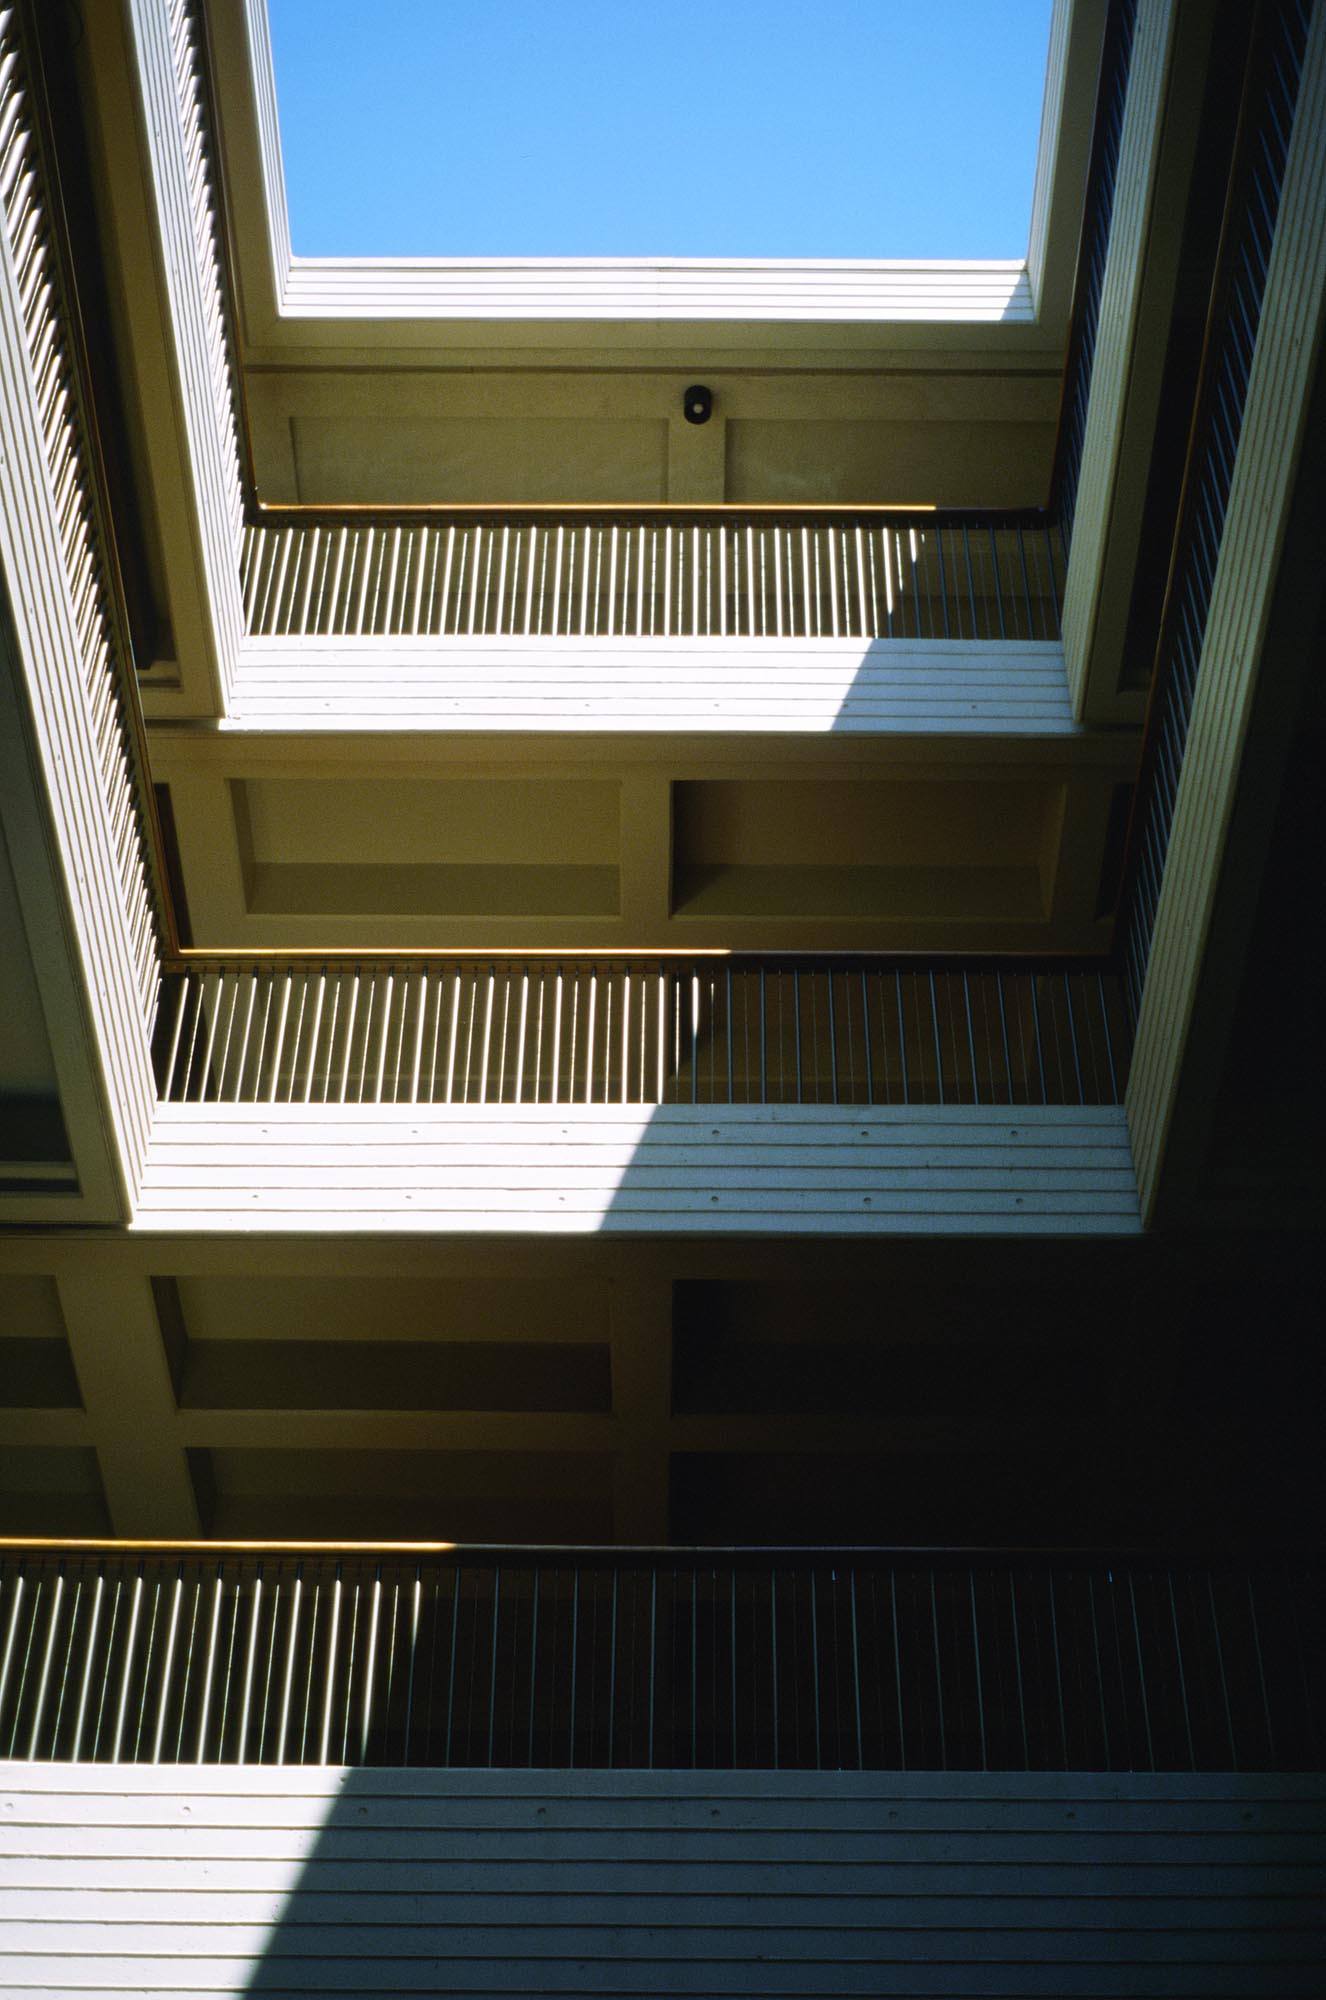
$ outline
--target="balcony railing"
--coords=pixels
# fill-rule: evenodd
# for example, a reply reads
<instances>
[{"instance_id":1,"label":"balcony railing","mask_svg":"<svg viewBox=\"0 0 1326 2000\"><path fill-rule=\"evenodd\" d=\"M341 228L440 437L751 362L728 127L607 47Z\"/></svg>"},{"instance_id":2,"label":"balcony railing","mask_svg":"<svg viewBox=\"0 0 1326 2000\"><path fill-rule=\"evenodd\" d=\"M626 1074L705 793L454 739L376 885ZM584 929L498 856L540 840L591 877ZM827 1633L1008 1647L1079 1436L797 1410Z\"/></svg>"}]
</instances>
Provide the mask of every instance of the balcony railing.
<instances>
[{"instance_id":1,"label":"balcony railing","mask_svg":"<svg viewBox=\"0 0 1326 2000\"><path fill-rule=\"evenodd\" d=\"M245 530L242 580L248 630L253 636L747 638L1055 641L1058 637L1067 549L1058 527L1041 517L804 511L652 509L565 509L484 516L468 510L409 524L336 521Z\"/></svg>"},{"instance_id":2,"label":"balcony railing","mask_svg":"<svg viewBox=\"0 0 1326 2000\"><path fill-rule=\"evenodd\" d=\"M164 983L156 1038L159 1090L165 1102L349 1104L723 1103L1099 1105L1119 1103L1126 1078L1128 1031L1116 979L1100 969L901 968L863 961L546 959L217 967L172 974Z\"/></svg>"},{"instance_id":3,"label":"balcony railing","mask_svg":"<svg viewBox=\"0 0 1326 2000\"><path fill-rule=\"evenodd\" d=\"M1326 1715L1326 1602L1320 1565L1306 1559L1261 1567L1164 1557L955 1551L712 1551L191 1552L24 1551L0 1562L0 1755L35 1760L463 1767L958 1770L1266 1770L1319 1768Z\"/></svg>"},{"instance_id":4,"label":"balcony railing","mask_svg":"<svg viewBox=\"0 0 1326 2000\"><path fill-rule=\"evenodd\" d=\"M1151 716L1138 785L1122 909L1121 935L1130 1008L1139 1012L1164 871L1249 385L1305 51L1309 8L1292 5L1258 11L1240 131L1226 197L1224 229L1209 313L1204 361L1155 662Z\"/></svg>"},{"instance_id":5,"label":"balcony railing","mask_svg":"<svg viewBox=\"0 0 1326 2000\"><path fill-rule=\"evenodd\" d=\"M1092 151L1084 199L1071 333L1065 367L1061 414L1052 487L1052 508L1069 535L1074 517L1115 192L1137 10L1136 0L1111 0L1107 10L1095 115Z\"/></svg>"},{"instance_id":6,"label":"balcony railing","mask_svg":"<svg viewBox=\"0 0 1326 2000\"><path fill-rule=\"evenodd\" d=\"M88 884L98 879L103 898L96 910L97 946L130 966L139 1020L151 1020L163 907L145 779L146 757L136 726L128 643L94 425L89 422L85 358L62 232L53 224L60 207L49 180L52 169L40 72L33 76L19 9L0 5L0 221L14 284L13 301L37 434L22 448L22 417L6 427L5 505L17 546L38 567L46 564L40 621L49 652L41 663L49 734L64 741L64 779L104 802L104 811L78 811L79 874L90 912L96 900ZM44 477L52 505L49 540L43 538L46 509L23 492L24 482ZM93 976L104 991L114 992L120 976L103 962ZM17 561L7 581L10 590L34 591Z\"/></svg>"}]
</instances>

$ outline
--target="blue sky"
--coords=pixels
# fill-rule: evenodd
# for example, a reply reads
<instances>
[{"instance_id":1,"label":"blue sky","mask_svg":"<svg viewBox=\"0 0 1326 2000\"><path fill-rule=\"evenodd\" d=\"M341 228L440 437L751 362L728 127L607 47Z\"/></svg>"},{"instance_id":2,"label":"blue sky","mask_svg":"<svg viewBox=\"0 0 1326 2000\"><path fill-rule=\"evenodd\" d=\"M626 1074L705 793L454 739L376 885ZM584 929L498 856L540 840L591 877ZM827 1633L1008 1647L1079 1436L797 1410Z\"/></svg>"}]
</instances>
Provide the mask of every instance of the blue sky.
<instances>
[{"instance_id":1,"label":"blue sky","mask_svg":"<svg viewBox=\"0 0 1326 2000\"><path fill-rule=\"evenodd\" d=\"M616 0L269 0L293 244L300 255L909 257L1020 257L1025 253L1051 0Z\"/></svg>"}]
</instances>

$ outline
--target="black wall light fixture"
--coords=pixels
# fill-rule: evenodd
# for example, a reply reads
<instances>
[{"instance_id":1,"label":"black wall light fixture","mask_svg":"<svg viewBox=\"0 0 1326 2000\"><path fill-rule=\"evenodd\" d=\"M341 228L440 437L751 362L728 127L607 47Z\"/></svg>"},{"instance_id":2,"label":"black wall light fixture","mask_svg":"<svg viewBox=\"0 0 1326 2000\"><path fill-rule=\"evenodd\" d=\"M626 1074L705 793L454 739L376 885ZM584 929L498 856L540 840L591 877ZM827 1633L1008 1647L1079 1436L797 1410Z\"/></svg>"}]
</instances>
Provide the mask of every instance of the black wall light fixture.
<instances>
[{"instance_id":1,"label":"black wall light fixture","mask_svg":"<svg viewBox=\"0 0 1326 2000\"><path fill-rule=\"evenodd\" d=\"M712 415L713 391L704 385L690 385L684 392L683 405L686 421L697 425L706 423Z\"/></svg>"}]
</instances>

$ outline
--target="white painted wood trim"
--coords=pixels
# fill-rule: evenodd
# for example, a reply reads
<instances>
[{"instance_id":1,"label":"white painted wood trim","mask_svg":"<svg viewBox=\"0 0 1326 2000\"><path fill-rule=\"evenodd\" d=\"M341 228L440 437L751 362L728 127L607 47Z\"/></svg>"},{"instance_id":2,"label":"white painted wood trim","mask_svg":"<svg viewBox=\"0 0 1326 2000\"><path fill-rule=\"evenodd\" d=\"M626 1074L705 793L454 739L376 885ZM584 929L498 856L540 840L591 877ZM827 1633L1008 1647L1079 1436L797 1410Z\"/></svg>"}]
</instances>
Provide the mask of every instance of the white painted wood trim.
<instances>
[{"instance_id":1,"label":"white painted wood trim","mask_svg":"<svg viewBox=\"0 0 1326 2000\"><path fill-rule=\"evenodd\" d=\"M1146 250L1163 129L1163 117L1177 17L1176 0L1139 0L1128 80L1106 262L1103 277L1062 618L1066 674L1075 714L1085 714L1091 649L1104 567L1136 331L1147 271Z\"/></svg>"},{"instance_id":2,"label":"white painted wood trim","mask_svg":"<svg viewBox=\"0 0 1326 2000\"><path fill-rule=\"evenodd\" d=\"M1022 261L838 261L581 259L428 260L316 259L295 257L286 274L280 301L286 319L585 320L839 322L1034 324L1029 281Z\"/></svg>"},{"instance_id":3,"label":"white painted wood trim","mask_svg":"<svg viewBox=\"0 0 1326 2000\"><path fill-rule=\"evenodd\" d=\"M1233 807L1297 462L1309 386L1320 349L1326 306L1326 8L1313 12L1220 552L1212 592L1154 929L1126 1101L1144 1215L1151 1216L1159 1192L1166 1145Z\"/></svg>"},{"instance_id":4,"label":"white painted wood trim","mask_svg":"<svg viewBox=\"0 0 1326 2000\"><path fill-rule=\"evenodd\" d=\"M246 640L234 683L230 721L247 730L276 728L297 733L402 729L580 731L1009 734L1074 738L1083 733L1073 719L1058 644L979 641L548 638L409 639L305 638Z\"/></svg>"},{"instance_id":5,"label":"white painted wood trim","mask_svg":"<svg viewBox=\"0 0 1326 2000\"><path fill-rule=\"evenodd\" d=\"M1038 324L1067 326L1093 128L1096 93L1107 11L1106 0L1054 0L1050 27L1042 117L1033 190L1026 264L1032 303Z\"/></svg>"},{"instance_id":6,"label":"white painted wood trim","mask_svg":"<svg viewBox=\"0 0 1326 2000\"><path fill-rule=\"evenodd\" d=\"M218 273L204 233L210 228L210 190L192 180L183 89L188 79L175 36L188 37L188 11L169 9L163 0L128 0L131 55L135 64L142 111L142 133L159 251L158 280L168 307L165 317L172 343L179 425L187 444L187 478L193 494L192 528L197 544L219 713L226 712L243 625L239 567L242 508L237 440L230 397Z\"/></svg>"},{"instance_id":7,"label":"white painted wood trim","mask_svg":"<svg viewBox=\"0 0 1326 2000\"><path fill-rule=\"evenodd\" d=\"M244 1994L255 1989L360 1992L761 1995L1312 1991L1326 1795L1321 1776L643 1771L433 1771L1 1764L0 1974L6 1991Z\"/></svg>"},{"instance_id":8,"label":"white painted wood trim","mask_svg":"<svg viewBox=\"0 0 1326 2000\"><path fill-rule=\"evenodd\" d=\"M1269 1811L1326 1824L1326 1780L1322 1773L979 1771L640 1770L470 1769L183 1763L172 1765L0 1760L0 1796L19 1802L32 1799L50 1825L80 1825L79 1809L86 1800L103 1824L180 1825L182 1797L207 1801L215 1825L244 1824L247 1807L267 1804L266 1819L279 1815L288 1802L311 1802L289 1825L316 1823L320 1808L352 1784L374 1800L452 1800L474 1807L487 1800L496 1814L520 1813L522 1800L556 1798L568 1806L656 1800L665 1808L715 1798L736 1801L824 1801L843 1806L898 1800L942 1806L948 1801L1092 1802L1098 1810L1144 1803L1173 1808L1177 1816L1191 1808L1266 1798Z\"/></svg>"},{"instance_id":9,"label":"white painted wood trim","mask_svg":"<svg viewBox=\"0 0 1326 2000\"><path fill-rule=\"evenodd\" d=\"M482 1105L450 1106L160 1105L133 1227L141 1231L587 1234L1135 1234L1140 1225L1125 1121L1120 1107L976 1107Z\"/></svg>"}]
</instances>

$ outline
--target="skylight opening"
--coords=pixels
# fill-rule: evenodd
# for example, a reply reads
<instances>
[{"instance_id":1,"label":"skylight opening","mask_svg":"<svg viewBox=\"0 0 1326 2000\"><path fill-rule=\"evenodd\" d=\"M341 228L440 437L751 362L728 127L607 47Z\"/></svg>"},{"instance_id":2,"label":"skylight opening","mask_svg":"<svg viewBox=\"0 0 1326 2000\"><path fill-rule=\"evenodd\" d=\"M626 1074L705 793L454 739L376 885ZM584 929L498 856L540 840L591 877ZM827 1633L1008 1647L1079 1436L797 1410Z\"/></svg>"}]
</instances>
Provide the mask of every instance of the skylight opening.
<instances>
[{"instance_id":1,"label":"skylight opening","mask_svg":"<svg viewBox=\"0 0 1326 2000\"><path fill-rule=\"evenodd\" d=\"M1052 0L935 0L926 8L896 0L746 0L570 0L556 8L541 0L374 0L268 0L292 246L301 257L1019 260L1026 255Z\"/></svg>"}]
</instances>

